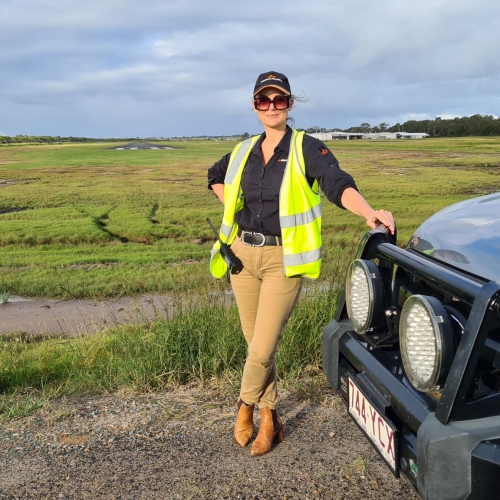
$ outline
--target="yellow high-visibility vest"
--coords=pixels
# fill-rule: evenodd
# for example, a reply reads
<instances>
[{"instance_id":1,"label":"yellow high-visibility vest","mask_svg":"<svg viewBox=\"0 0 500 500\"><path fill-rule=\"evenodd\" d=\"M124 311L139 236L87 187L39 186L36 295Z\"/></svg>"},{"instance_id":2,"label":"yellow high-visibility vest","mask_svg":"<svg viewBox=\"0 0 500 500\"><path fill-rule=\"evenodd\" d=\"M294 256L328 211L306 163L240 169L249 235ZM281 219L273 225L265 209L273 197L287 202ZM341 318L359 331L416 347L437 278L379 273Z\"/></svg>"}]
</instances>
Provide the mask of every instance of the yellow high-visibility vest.
<instances>
[{"instance_id":1,"label":"yellow high-visibility vest","mask_svg":"<svg viewBox=\"0 0 500 500\"><path fill-rule=\"evenodd\" d=\"M321 264L321 202L318 183L315 179L312 188L307 182L302 145L304 133L292 129L292 135L289 154L279 194L279 216L282 240L284 272L285 277L302 276L312 279L319 278ZM260 136L254 136L238 144L232 151L224 183L224 213L219 235L222 243L231 244L239 229L234 217L244 207L244 196L241 186L241 177L251 151ZM210 271L215 278L222 278L227 271L227 265L219 251L220 244L217 240L211 252Z\"/></svg>"}]
</instances>

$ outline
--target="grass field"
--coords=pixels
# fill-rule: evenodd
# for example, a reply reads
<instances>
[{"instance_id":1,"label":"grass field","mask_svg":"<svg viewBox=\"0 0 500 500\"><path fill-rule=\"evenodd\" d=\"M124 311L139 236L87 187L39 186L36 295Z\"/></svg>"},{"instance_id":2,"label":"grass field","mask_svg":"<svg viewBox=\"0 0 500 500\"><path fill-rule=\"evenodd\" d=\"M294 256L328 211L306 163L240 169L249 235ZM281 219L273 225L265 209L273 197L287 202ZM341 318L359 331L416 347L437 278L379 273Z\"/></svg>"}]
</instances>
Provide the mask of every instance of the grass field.
<instances>
[{"instance_id":1,"label":"grass field","mask_svg":"<svg viewBox=\"0 0 500 500\"><path fill-rule=\"evenodd\" d=\"M0 154L0 291L25 296L92 298L149 293L180 292L215 286L208 274L208 255L214 238L204 219L209 216L218 227L222 213L222 206L206 186L206 170L220 157L232 149L232 142L177 142L174 150L111 150L112 144L1 147ZM404 244L418 225L431 214L450 203L472 196L500 190L500 138L464 138L385 141L335 141L329 144L341 163L341 167L353 175L361 191L374 207L383 207L394 212L398 226L399 244ZM336 259L350 257L354 246L366 228L363 220L326 202L324 208L325 261L323 279L330 280Z\"/></svg>"},{"instance_id":2,"label":"grass field","mask_svg":"<svg viewBox=\"0 0 500 500\"><path fill-rule=\"evenodd\" d=\"M186 382L238 381L246 352L234 304L229 308L223 295L228 283L213 280L208 273L208 255L214 238L204 220L209 215L218 226L223 208L206 186L206 168L231 149L232 143L180 143L175 150L109 151L111 144L13 147L0 147L0 294L60 297L99 297L167 292L179 297L182 306L171 320L106 330L94 336L33 341L22 337L4 338L0 346L0 420L26 415L45 405L51 398L76 393L100 393L125 388L142 391L162 389ZM354 176L362 193L374 207L390 209L396 217L399 245L404 245L414 230L428 216L455 201L500 190L500 137L407 141L340 141L329 144L344 168ZM302 297L286 329L277 358L278 371L284 383L294 383L304 375L320 374L322 329L333 316L345 270L366 227L362 219L324 203L324 264L322 280Z\"/></svg>"}]
</instances>

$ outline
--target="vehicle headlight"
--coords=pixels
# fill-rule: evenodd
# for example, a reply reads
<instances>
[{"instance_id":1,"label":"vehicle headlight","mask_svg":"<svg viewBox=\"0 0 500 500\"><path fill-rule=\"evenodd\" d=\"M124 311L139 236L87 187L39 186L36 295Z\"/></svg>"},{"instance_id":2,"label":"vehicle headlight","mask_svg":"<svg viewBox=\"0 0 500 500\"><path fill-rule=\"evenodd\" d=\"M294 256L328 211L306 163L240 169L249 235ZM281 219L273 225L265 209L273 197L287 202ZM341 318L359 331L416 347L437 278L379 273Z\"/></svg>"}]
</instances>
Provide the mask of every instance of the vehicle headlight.
<instances>
[{"instance_id":1,"label":"vehicle headlight","mask_svg":"<svg viewBox=\"0 0 500 500\"><path fill-rule=\"evenodd\" d=\"M349 318L356 333L360 334L364 334L380 324L383 317L383 288L381 276L377 267L372 261L357 259L352 262L349 268L346 283L346 304Z\"/></svg>"},{"instance_id":2,"label":"vehicle headlight","mask_svg":"<svg viewBox=\"0 0 500 500\"><path fill-rule=\"evenodd\" d=\"M428 392L439 389L443 385L454 357L455 349L452 326L447 313L442 304L436 298L427 296L414 295L407 299L402 309L400 323L400 345L403 364L409 380L416 389L423 392Z\"/></svg>"}]
</instances>

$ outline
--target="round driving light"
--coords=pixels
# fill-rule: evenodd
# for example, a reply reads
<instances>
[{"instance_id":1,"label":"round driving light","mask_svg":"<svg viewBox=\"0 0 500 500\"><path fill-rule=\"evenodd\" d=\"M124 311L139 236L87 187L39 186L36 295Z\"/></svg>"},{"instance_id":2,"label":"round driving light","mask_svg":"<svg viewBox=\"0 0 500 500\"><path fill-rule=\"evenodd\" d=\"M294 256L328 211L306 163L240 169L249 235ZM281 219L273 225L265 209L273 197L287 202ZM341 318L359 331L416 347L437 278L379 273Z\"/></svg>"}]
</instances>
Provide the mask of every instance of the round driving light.
<instances>
[{"instance_id":1,"label":"round driving light","mask_svg":"<svg viewBox=\"0 0 500 500\"><path fill-rule=\"evenodd\" d=\"M441 388L449 371L454 355L455 347L452 326L447 313L442 304L436 298L427 296L414 295L407 299L401 311L400 328L400 342L402 361L409 380L416 389L423 392L429 392Z\"/></svg>"},{"instance_id":2,"label":"round driving light","mask_svg":"<svg viewBox=\"0 0 500 500\"><path fill-rule=\"evenodd\" d=\"M357 259L350 264L346 282L346 304L349 318L356 333L360 334L364 334L380 324L384 314L383 301L383 287L381 277L377 267L372 261Z\"/></svg>"}]
</instances>

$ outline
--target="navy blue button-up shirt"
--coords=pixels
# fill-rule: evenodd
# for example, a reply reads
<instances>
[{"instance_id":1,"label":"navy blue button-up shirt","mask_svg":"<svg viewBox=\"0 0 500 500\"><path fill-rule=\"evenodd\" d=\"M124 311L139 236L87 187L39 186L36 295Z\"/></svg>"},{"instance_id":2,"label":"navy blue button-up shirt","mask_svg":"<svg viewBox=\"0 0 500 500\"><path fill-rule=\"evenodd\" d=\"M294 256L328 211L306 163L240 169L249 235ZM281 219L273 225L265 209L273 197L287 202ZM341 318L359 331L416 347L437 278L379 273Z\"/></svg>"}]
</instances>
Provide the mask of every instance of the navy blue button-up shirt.
<instances>
[{"instance_id":1,"label":"navy blue button-up shirt","mask_svg":"<svg viewBox=\"0 0 500 500\"><path fill-rule=\"evenodd\" d=\"M241 185L245 196L243 209L236 216L236 221L242 230L277 236L282 235L279 220L279 193L288 156L290 143L292 135L292 129L287 126L287 131L275 150L273 155L265 166L260 146L265 138L265 133L261 136L252 149L242 175ZM344 190L349 187L357 189L355 182L349 174L340 169L337 159L321 141L306 134L303 140L303 152L308 182L312 186L314 179L318 180L321 189L328 199L339 207L344 208L341 203L341 197ZM228 167L230 152L208 169L208 186L210 190L213 184L223 184Z\"/></svg>"}]
</instances>

